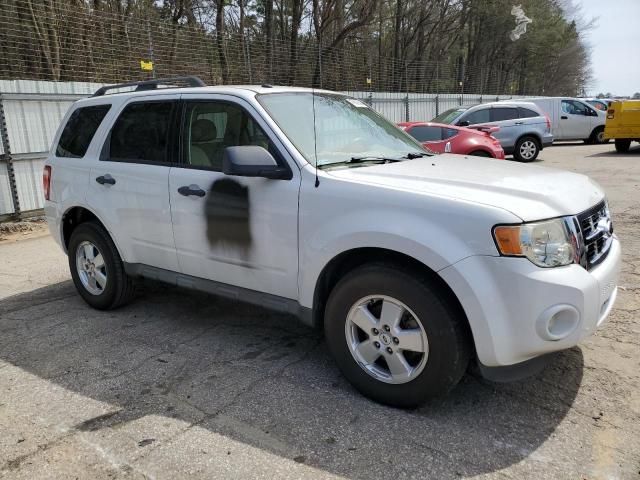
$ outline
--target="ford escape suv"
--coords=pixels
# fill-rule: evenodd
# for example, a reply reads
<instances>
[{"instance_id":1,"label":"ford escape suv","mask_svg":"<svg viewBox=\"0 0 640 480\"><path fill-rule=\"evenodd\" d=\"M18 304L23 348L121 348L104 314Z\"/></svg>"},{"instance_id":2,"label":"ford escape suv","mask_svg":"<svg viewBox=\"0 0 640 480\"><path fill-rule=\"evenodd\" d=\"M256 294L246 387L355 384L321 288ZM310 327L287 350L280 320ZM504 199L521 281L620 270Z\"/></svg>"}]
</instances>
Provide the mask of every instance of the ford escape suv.
<instances>
[{"instance_id":1,"label":"ford escape suv","mask_svg":"<svg viewBox=\"0 0 640 480\"><path fill-rule=\"evenodd\" d=\"M114 93L110 86L74 104L63 120L45 165L46 214L52 234L68 256L72 279L81 297L95 309L113 309L131 299L135 278L145 277L250 302L298 316L304 323L323 327L329 349L344 375L361 393L386 404L409 408L448 391L457 383L472 360L488 378L514 376L530 370L545 354L572 347L603 324L615 301L621 254L603 189L583 175L484 158L429 154L419 143L358 100L328 91L268 86L203 86L195 79L187 79L192 86L174 89L169 81L148 81L132 85L134 91Z\"/></svg>"}]
</instances>

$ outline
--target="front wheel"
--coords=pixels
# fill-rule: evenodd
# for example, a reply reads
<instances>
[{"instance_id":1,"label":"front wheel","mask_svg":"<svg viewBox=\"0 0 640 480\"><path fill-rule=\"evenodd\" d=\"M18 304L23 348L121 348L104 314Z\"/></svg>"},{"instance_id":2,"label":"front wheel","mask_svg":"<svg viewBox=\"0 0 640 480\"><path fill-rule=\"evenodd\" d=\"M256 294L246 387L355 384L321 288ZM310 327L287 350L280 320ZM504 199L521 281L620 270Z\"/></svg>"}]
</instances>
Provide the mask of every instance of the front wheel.
<instances>
[{"instance_id":1,"label":"front wheel","mask_svg":"<svg viewBox=\"0 0 640 480\"><path fill-rule=\"evenodd\" d=\"M604 127L597 127L592 133L592 134L589 139L584 143L599 144L605 144L609 142L609 140L604 138L606 137L605 136Z\"/></svg>"},{"instance_id":2,"label":"front wheel","mask_svg":"<svg viewBox=\"0 0 640 480\"><path fill-rule=\"evenodd\" d=\"M617 152L620 153L626 153L630 150L631 140L620 139L616 139L615 142L615 147Z\"/></svg>"},{"instance_id":3,"label":"front wheel","mask_svg":"<svg viewBox=\"0 0 640 480\"><path fill-rule=\"evenodd\" d=\"M325 313L325 334L329 349L345 377L363 394L376 401L393 406L406 408L418 406L430 398L445 394L456 385L466 370L470 355L466 323L459 309L448 300L449 296L429 279L411 275L392 265L375 264L355 269L344 277L331 292Z\"/></svg>"},{"instance_id":4,"label":"front wheel","mask_svg":"<svg viewBox=\"0 0 640 480\"><path fill-rule=\"evenodd\" d=\"M520 162L530 162L534 161L537 157L539 153L540 149L539 145L536 139L532 137L524 137L519 139L515 146L514 154L514 159Z\"/></svg>"}]
</instances>

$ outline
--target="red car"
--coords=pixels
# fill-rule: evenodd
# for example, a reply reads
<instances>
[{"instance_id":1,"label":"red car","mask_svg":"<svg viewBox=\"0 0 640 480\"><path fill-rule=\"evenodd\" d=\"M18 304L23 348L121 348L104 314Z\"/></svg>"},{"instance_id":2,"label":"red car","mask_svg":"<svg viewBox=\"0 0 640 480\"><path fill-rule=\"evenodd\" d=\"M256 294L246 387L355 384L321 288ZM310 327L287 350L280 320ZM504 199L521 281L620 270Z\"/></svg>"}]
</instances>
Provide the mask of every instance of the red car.
<instances>
[{"instance_id":1,"label":"red car","mask_svg":"<svg viewBox=\"0 0 640 480\"><path fill-rule=\"evenodd\" d=\"M496 131L499 127L488 127L478 126L474 128L468 128L444 124L425 122L404 122L397 125L403 129L430 150L436 153L449 153L497 158L498 159L505 159L505 153L498 140L490 134Z\"/></svg>"}]
</instances>

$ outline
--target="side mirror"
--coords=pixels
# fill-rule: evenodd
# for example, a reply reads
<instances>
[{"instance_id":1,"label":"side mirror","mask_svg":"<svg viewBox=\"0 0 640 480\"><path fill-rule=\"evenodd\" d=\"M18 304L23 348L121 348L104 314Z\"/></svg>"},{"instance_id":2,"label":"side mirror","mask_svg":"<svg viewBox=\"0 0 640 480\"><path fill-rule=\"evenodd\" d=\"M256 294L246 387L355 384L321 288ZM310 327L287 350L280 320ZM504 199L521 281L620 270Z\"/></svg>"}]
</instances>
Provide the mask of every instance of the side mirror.
<instances>
[{"instance_id":1,"label":"side mirror","mask_svg":"<svg viewBox=\"0 0 640 480\"><path fill-rule=\"evenodd\" d=\"M470 124L470 122L466 120L465 120L457 123L458 126L464 127L468 127Z\"/></svg>"},{"instance_id":2,"label":"side mirror","mask_svg":"<svg viewBox=\"0 0 640 480\"><path fill-rule=\"evenodd\" d=\"M223 173L232 176L257 177L288 180L292 178L292 173L288 168L279 166L274 158L267 150L260 146L247 145L245 146L235 146L225 148L223 156Z\"/></svg>"}]
</instances>

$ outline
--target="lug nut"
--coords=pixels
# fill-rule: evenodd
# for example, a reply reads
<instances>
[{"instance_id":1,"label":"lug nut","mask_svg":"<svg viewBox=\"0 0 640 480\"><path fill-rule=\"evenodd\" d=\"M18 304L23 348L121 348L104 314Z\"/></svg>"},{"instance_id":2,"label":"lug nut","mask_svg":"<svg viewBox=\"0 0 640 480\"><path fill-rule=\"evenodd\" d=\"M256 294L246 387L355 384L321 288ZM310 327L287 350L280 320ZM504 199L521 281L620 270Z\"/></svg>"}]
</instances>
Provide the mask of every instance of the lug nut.
<instances>
[{"instance_id":1,"label":"lug nut","mask_svg":"<svg viewBox=\"0 0 640 480\"><path fill-rule=\"evenodd\" d=\"M397 344L399 343L399 339L396 337L394 337L393 340L394 343Z\"/></svg>"},{"instance_id":2,"label":"lug nut","mask_svg":"<svg viewBox=\"0 0 640 480\"><path fill-rule=\"evenodd\" d=\"M376 348L380 348L380 343L376 341L375 343L374 341L374 345Z\"/></svg>"},{"instance_id":3,"label":"lug nut","mask_svg":"<svg viewBox=\"0 0 640 480\"><path fill-rule=\"evenodd\" d=\"M386 332L389 332L390 331L390 327L388 325L384 325L384 327L383 327Z\"/></svg>"},{"instance_id":4,"label":"lug nut","mask_svg":"<svg viewBox=\"0 0 640 480\"><path fill-rule=\"evenodd\" d=\"M374 328L372 330L373 335L378 335L379 333L378 329Z\"/></svg>"},{"instance_id":5,"label":"lug nut","mask_svg":"<svg viewBox=\"0 0 640 480\"><path fill-rule=\"evenodd\" d=\"M387 347L387 349L386 349L389 354L392 354L393 353L393 349L392 351L391 347Z\"/></svg>"}]
</instances>

